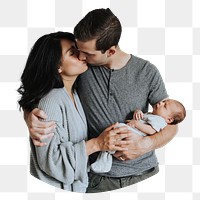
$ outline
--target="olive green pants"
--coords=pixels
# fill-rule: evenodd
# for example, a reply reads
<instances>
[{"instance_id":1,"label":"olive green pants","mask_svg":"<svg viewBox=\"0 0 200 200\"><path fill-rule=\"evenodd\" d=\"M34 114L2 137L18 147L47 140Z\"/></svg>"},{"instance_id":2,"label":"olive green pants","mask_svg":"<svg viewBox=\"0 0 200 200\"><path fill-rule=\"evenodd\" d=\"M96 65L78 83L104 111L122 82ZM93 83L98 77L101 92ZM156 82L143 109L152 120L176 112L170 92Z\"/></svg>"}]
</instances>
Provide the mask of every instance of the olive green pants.
<instances>
[{"instance_id":1,"label":"olive green pants","mask_svg":"<svg viewBox=\"0 0 200 200\"><path fill-rule=\"evenodd\" d=\"M103 192L109 191L122 188L137 183L146 179L158 173L159 172L159 168L158 166L146 171L146 172L140 175L134 176L130 176L118 178L115 178L103 176L97 174L89 173L89 185L86 192L88 193L92 193Z\"/></svg>"}]
</instances>

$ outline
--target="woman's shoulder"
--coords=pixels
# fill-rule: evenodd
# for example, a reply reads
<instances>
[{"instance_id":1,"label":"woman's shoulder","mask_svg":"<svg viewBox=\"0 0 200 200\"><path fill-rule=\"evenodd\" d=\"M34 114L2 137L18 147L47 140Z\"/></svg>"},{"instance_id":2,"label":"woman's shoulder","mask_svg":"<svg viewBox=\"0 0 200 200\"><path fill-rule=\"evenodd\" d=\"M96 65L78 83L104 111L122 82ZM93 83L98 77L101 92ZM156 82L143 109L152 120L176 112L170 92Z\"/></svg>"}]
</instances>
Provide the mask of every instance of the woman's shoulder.
<instances>
[{"instance_id":1,"label":"woman's shoulder","mask_svg":"<svg viewBox=\"0 0 200 200\"><path fill-rule=\"evenodd\" d=\"M53 89L39 101L38 108L42 110L47 114L48 118L48 119L55 120L55 121L60 119L60 116L62 116L61 108L62 102L62 92L63 88L59 88L57 89Z\"/></svg>"},{"instance_id":2,"label":"woman's shoulder","mask_svg":"<svg viewBox=\"0 0 200 200\"><path fill-rule=\"evenodd\" d=\"M62 95L63 97L63 90L65 89L61 88L55 88L53 89L46 95L40 100L45 101L59 102L57 101L59 100Z\"/></svg>"},{"instance_id":3,"label":"woman's shoulder","mask_svg":"<svg viewBox=\"0 0 200 200\"><path fill-rule=\"evenodd\" d=\"M55 88L51 90L46 96L52 97L56 97L56 95L62 95L64 90L64 88Z\"/></svg>"}]
</instances>

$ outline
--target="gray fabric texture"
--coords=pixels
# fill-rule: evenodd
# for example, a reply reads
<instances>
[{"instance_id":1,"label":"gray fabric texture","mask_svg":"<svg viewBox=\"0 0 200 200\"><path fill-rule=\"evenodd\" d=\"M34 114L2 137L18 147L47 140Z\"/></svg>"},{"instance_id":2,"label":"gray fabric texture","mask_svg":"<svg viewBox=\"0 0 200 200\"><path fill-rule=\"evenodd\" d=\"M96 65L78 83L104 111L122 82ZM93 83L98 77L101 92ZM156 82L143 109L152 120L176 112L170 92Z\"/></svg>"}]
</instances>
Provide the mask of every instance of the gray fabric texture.
<instances>
[{"instance_id":1,"label":"gray fabric texture","mask_svg":"<svg viewBox=\"0 0 200 200\"><path fill-rule=\"evenodd\" d=\"M131 58L123 68L116 70L109 69L103 66L91 66L85 73L80 75L77 84L78 88L77 89L82 105L86 115L88 126L88 134L89 138L97 137L105 128L116 122L123 122L129 119L132 119L133 111L140 108L145 114L148 110L149 103L152 105L168 97L163 80L159 72L155 66L149 62L138 57L131 55ZM105 176L116 177L121 177L138 174L142 173L142 172L158 165L157 159L154 151L152 151L136 159L123 162L114 158L111 170L106 173L101 174ZM93 163L99 154L92 154L90 157L90 163Z\"/></svg>"},{"instance_id":2,"label":"gray fabric texture","mask_svg":"<svg viewBox=\"0 0 200 200\"><path fill-rule=\"evenodd\" d=\"M146 113L145 115L144 113L144 118L140 121L144 123L144 124L148 124L151 125L153 129L155 129L156 132L158 132L163 129L163 128L167 126L167 124L164 118L160 116L148 113Z\"/></svg>"},{"instance_id":3,"label":"gray fabric texture","mask_svg":"<svg viewBox=\"0 0 200 200\"><path fill-rule=\"evenodd\" d=\"M110 191L118 189L135 184L137 183L153 176L159 172L159 168L157 165L156 167L149 170L148 171L148 172L141 175L134 176L129 176L117 178L108 177L102 176L98 174L95 174L91 172L89 174L89 185L86 192L89 193L93 193Z\"/></svg>"},{"instance_id":4,"label":"gray fabric texture","mask_svg":"<svg viewBox=\"0 0 200 200\"><path fill-rule=\"evenodd\" d=\"M59 89L54 89L42 99L41 99L39 103L38 108L44 110L48 117L46 121L54 120L57 126L52 139L46 139L47 146L41 147L37 147L33 145L32 140L30 140L31 146L30 173L37 178L43 181L59 188L71 191L78 192L85 192L88 184L87 166L88 158L86 151L85 145L85 141L87 138L87 125L85 116L77 93L74 93L75 100L77 109L75 107L73 102L64 87Z\"/></svg>"}]
</instances>

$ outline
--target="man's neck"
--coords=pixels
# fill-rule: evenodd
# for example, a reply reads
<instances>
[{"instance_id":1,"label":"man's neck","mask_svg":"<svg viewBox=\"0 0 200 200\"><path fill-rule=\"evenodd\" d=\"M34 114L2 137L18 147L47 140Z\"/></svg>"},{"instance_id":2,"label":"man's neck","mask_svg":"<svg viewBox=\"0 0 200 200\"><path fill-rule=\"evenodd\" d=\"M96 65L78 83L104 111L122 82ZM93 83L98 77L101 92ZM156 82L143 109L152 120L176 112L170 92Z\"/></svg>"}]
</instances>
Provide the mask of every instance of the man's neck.
<instances>
[{"instance_id":1,"label":"man's neck","mask_svg":"<svg viewBox=\"0 0 200 200\"><path fill-rule=\"evenodd\" d=\"M114 69L117 70L122 68L127 64L131 57L131 55L124 52L120 50L118 50L115 55L111 56L113 57L111 58L109 63L106 67L110 69Z\"/></svg>"}]
</instances>

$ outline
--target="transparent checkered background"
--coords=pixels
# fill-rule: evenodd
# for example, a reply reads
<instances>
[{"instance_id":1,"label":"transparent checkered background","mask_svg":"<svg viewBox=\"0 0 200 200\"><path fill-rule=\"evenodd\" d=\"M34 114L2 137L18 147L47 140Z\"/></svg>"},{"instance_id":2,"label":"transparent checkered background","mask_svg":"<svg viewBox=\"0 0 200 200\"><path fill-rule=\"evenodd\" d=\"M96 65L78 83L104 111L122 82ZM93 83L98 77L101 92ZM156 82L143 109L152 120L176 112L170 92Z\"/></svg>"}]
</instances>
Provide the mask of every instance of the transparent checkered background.
<instances>
[{"instance_id":1,"label":"transparent checkered background","mask_svg":"<svg viewBox=\"0 0 200 200\"><path fill-rule=\"evenodd\" d=\"M200 134L199 130L200 108L200 0L102 0L75 0L71 1L63 0L0 0L0 90L1 94L0 101L0 199L30 200L62 200L66 199L85 200L107 200L130 199L147 200L151 199L158 200L170 200L174 199L191 200L200 200ZM72 32L75 25L91 9L110 7L119 18L123 27L123 32L120 44L121 48L125 51L149 60L157 66L160 71L165 82L170 97L181 101L187 109L187 118L180 126L178 135L165 147L156 151L160 164L160 172L155 176L135 185L112 192L93 194L81 194L61 191L38 180L29 175L29 152L28 135L26 127L16 102L18 98L16 90L19 86L19 78L25 64L26 59L31 47L38 37L44 34L60 30Z\"/></svg>"}]
</instances>

